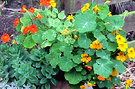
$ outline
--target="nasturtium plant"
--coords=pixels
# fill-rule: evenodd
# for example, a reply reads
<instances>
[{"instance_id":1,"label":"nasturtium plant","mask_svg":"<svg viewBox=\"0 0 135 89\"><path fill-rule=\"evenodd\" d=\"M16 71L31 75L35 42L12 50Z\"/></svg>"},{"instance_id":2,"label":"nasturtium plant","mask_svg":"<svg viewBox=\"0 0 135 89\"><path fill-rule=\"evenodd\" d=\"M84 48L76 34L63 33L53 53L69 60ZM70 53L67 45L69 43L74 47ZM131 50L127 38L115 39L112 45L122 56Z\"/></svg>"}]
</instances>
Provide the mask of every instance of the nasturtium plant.
<instances>
[{"instance_id":1,"label":"nasturtium plant","mask_svg":"<svg viewBox=\"0 0 135 89\"><path fill-rule=\"evenodd\" d=\"M56 7L55 1L51 0L40 0L40 4L47 7L43 9L37 9L32 7L27 10L25 4L20 12L24 15L19 19L15 19L14 24L18 33L19 32L21 33L13 38L12 44L4 44L0 45L0 77L4 79L6 83L11 83L9 82L17 81L17 85L20 86L27 84L38 89L50 89L52 84L57 85L57 80L56 76L60 76L59 71L60 69L64 73L63 77L68 81L69 85L72 89L85 89L85 87L99 86L99 88L108 87L108 88L113 86L113 84L120 84L120 79L116 77L117 74L124 72L125 67L123 62L128 58L135 58L135 53L133 48L128 48L128 44L126 42L126 34L124 30L122 30L123 24L124 26L124 21L121 16L117 15L112 15L106 2L101 6L97 5L94 1L92 4L91 2L84 4L81 10L77 11L76 15L73 16L71 13L67 18L64 11L59 11ZM5 43L10 41L10 37L6 32L0 39Z\"/></svg>"}]
</instances>

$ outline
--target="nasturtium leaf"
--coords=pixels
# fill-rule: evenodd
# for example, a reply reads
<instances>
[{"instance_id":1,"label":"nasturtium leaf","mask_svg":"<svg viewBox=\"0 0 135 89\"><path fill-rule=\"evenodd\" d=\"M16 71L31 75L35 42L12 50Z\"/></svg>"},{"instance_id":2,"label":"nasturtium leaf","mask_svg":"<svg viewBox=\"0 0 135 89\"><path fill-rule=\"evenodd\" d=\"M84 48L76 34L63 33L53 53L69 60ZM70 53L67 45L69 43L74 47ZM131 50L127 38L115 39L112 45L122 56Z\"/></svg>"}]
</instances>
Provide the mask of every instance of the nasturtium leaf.
<instances>
[{"instance_id":1,"label":"nasturtium leaf","mask_svg":"<svg viewBox=\"0 0 135 89\"><path fill-rule=\"evenodd\" d=\"M120 85L120 81L121 82L119 78L115 77L112 77L111 79L113 83L113 84L117 84Z\"/></svg>"},{"instance_id":2,"label":"nasturtium leaf","mask_svg":"<svg viewBox=\"0 0 135 89\"><path fill-rule=\"evenodd\" d=\"M91 67L92 67L94 63L96 63L95 57L93 55L90 62L89 61L87 65Z\"/></svg>"},{"instance_id":3,"label":"nasturtium leaf","mask_svg":"<svg viewBox=\"0 0 135 89\"><path fill-rule=\"evenodd\" d=\"M50 26L54 26L54 19L50 18L48 18L49 27Z\"/></svg>"},{"instance_id":4,"label":"nasturtium leaf","mask_svg":"<svg viewBox=\"0 0 135 89\"><path fill-rule=\"evenodd\" d=\"M127 34L126 36L126 31L125 30L121 30L120 32L119 30L119 34L125 38L126 38Z\"/></svg>"},{"instance_id":5,"label":"nasturtium leaf","mask_svg":"<svg viewBox=\"0 0 135 89\"><path fill-rule=\"evenodd\" d=\"M53 17L51 18L56 18L57 15L56 12L52 11L51 16Z\"/></svg>"},{"instance_id":6,"label":"nasturtium leaf","mask_svg":"<svg viewBox=\"0 0 135 89\"><path fill-rule=\"evenodd\" d=\"M111 24L107 25L109 24L106 24L106 29L111 32L112 32L116 29L122 28L124 25L124 21L122 17L118 15L114 15L109 17L108 16L105 20L105 23L108 23L109 22Z\"/></svg>"},{"instance_id":7,"label":"nasturtium leaf","mask_svg":"<svg viewBox=\"0 0 135 89\"><path fill-rule=\"evenodd\" d=\"M57 40L61 42L65 41L64 40L64 36L60 34L57 36Z\"/></svg>"},{"instance_id":8,"label":"nasturtium leaf","mask_svg":"<svg viewBox=\"0 0 135 89\"><path fill-rule=\"evenodd\" d=\"M81 71L83 69L81 65L77 65L79 66L75 67L76 71Z\"/></svg>"},{"instance_id":9,"label":"nasturtium leaf","mask_svg":"<svg viewBox=\"0 0 135 89\"><path fill-rule=\"evenodd\" d=\"M102 40L100 43L102 44L103 49L106 49L108 46L108 42L106 40Z\"/></svg>"},{"instance_id":10,"label":"nasturtium leaf","mask_svg":"<svg viewBox=\"0 0 135 89\"><path fill-rule=\"evenodd\" d=\"M100 89L101 88L102 88L106 86L105 82L103 81L98 81L97 83Z\"/></svg>"},{"instance_id":11,"label":"nasturtium leaf","mask_svg":"<svg viewBox=\"0 0 135 89\"><path fill-rule=\"evenodd\" d=\"M81 72L82 75L86 75L87 73L86 69L83 69Z\"/></svg>"},{"instance_id":12,"label":"nasturtium leaf","mask_svg":"<svg viewBox=\"0 0 135 89\"><path fill-rule=\"evenodd\" d=\"M40 81L40 84L43 84L47 82L47 78L43 77Z\"/></svg>"},{"instance_id":13,"label":"nasturtium leaf","mask_svg":"<svg viewBox=\"0 0 135 89\"><path fill-rule=\"evenodd\" d=\"M31 48L35 46L37 44L33 41L32 36L33 35L30 35L28 36L24 39L23 46L27 48Z\"/></svg>"},{"instance_id":14,"label":"nasturtium leaf","mask_svg":"<svg viewBox=\"0 0 135 89\"><path fill-rule=\"evenodd\" d=\"M59 25L56 29L57 31L61 33L62 31L66 29L67 28L62 25Z\"/></svg>"},{"instance_id":15,"label":"nasturtium leaf","mask_svg":"<svg viewBox=\"0 0 135 89\"><path fill-rule=\"evenodd\" d=\"M74 63L78 64L82 63L81 60L81 56L77 55L74 55L76 56L72 56L74 57L72 58Z\"/></svg>"},{"instance_id":16,"label":"nasturtium leaf","mask_svg":"<svg viewBox=\"0 0 135 89\"><path fill-rule=\"evenodd\" d=\"M113 85L114 84L110 81L105 80L106 87L111 88Z\"/></svg>"},{"instance_id":17,"label":"nasturtium leaf","mask_svg":"<svg viewBox=\"0 0 135 89\"><path fill-rule=\"evenodd\" d=\"M98 12L99 16L102 20L106 18L108 16L109 10L104 9L106 10L101 10Z\"/></svg>"},{"instance_id":18,"label":"nasturtium leaf","mask_svg":"<svg viewBox=\"0 0 135 89\"><path fill-rule=\"evenodd\" d=\"M66 18L66 16L64 12L65 11L61 11L58 15L58 18L62 20Z\"/></svg>"},{"instance_id":19,"label":"nasturtium leaf","mask_svg":"<svg viewBox=\"0 0 135 89\"><path fill-rule=\"evenodd\" d=\"M32 35L32 39L33 39L35 43L42 43L43 42L42 38L42 34L43 32L44 31L40 30L38 31L33 34Z\"/></svg>"},{"instance_id":20,"label":"nasturtium leaf","mask_svg":"<svg viewBox=\"0 0 135 89\"><path fill-rule=\"evenodd\" d=\"M120 61L118 60L112 60L113 64L114 64L114 68L120 73L123 73L125 68L124 64Z\"/></svg>"},{"instance_id":21,"label":"nasturtium leaf","mask_svg":"<svg viewBox=\"0 0 135 89\"><path fill-rule=\"evenodd\" d=\"M66 46L64 50L64 56L68 56L66 57L71 56L71 51L72 53L73 47L71 46Z\"/></svg>"},{"instance_id":22,"label":"nasturtium leaf","mask_svg":"<svg viewBox=\"0 0 135 89\"><path fill-rule=\"evenodd\" d=\"M92 42L89 38L87 38L86 34L79 34L79 37L77 41L78 41L78 45L83 48L88 49L90 45Z\"/></svg>"},{"instance_id":23,"label":"nasturtium leaf","mask_svg":"<svg viewBox=\"0 0 135 89\"><path fill-rule=\"evenodd\" d=\"M94 15L92 10L87 10L86 12L78 15L76 15L75 20L75 28L81 33L89 32L94 30L95 29L97 25L96 26L96 22L95 19L96 21L96 16Z\"/></svg>"},{"instance_id":24,"label":"nasturtium leaf","mask_svg":"<svg viewBox=\"0 0 135 89\"><path fill-rule=\"evenodd\" d=\"M21 25L23 24L20 23L15 27L17 32L21 32L21 28L22 26Z\"/></svg>"},{"instance_id":25,"label":"nasturtium leaf","mask_svg":"<svg viewBox=\"0 0 135 89\"><path fill-rule=\"evenodd\" d=\"M117 48L117 43L115 43L109 42L108 45L107 49L110 51L111 51L115 52Z\"/></svg>"},{"instance_id":26,"label":"nasturtium leaf","mask_svg":"<svg viewBox=\"0 0 135 89\"><path fill-rule=\"evenodd\" d=\"M100 43L102 40L106 40L106 38L100 31L96 30L94 31L93 32L94 36Z\"/></svg>"},{"instance_id":27,"label":"nasturtium leaf","mask_svg":"<svg viewBox=\"0 0 135 89\"><path fill-rule=\"evenodd\" d=\"M74 64L71 59L69 59L66 57L61 57L58 65L59 65L60 69L63 71L69 72L73 67Z\"/></svg>"},{"instance_id":28,"label":"nasturtium leaf","mask_svg":"<svg viewBox=\"0 0 135 89\"><path fill-rule=\"evenodd\" d=\"M31 24L31 19L28 17L22 17L20 18L21 24L22 22L24 27L28 25L30 22Z\"/></svg>"},{"instance_id":29,"label":"nasturtium leaf","mask_svg":"<svg viewBox=\"0 0 135 89\"><path fill-rule=\"evenodd\" d=\"M54 19L53 24L54 22L54 27L57 27L63 23L58 19Z\"/></svg>"},{"instance_id":30,"label":"nasturtium leaf","mask_svg":"<svg viewBox=\"0 0 135 89\"><path fill-rule=\"evenodd\" d=\"M16 35L15 39L17 43L18 44L22 44L24 40L25 36L22 34L21 34L17 36Z\"/></svg>"},{"instance_id":31,"label":"nasturtium leaf","mask_svg":"<svg viewBox=\"0 0 135 89\"><path fill-rule=\"evenodd\" d=\"M58 9L57 8L53 8L53 11L57 13L58 13Z\"/></svg>"},{"instance_id":32,"label":"nasturtium leaf","mask_svg":"<svg viewBox=\"0 0 135 89\"><path fill-rule=\"evenodd\" d=\"M48 30L42 34L42 39L44 40L48 39L46 40L51 41L55 40L56 36L56 31L52 29L50 29Z\"/></svg>"},{"instance_id":33,"label":"nasturtium leaf","mask_svg":"<svg viewBox=\"0 0 135 89\"><path fill-rule=\"evenodd\" d=\"M96 74L100 75L105 78L108 78L112 72L113 70L112 71L113 67L113 63L111 61L104 59L99 59L95 62L98 62L93 65L94 71Z\"/></svg>"},{"instance_id":34,"label":"nasturtium leaf","mask_svg":"<svg viewBox=\"0 0 135 89\"><path fill-rule=\"evenodd\" d=\"M96 30L97 28L99 31L103 31L105 28L105 24L103 22L100 22L98 23L97 24Z\"/></svg>"},{"instance_id":35,"label":"nasturtium leaf","mask_svg":"<svg viewBox=\"0 0 135 89\"><path fill-rule=\"evenodd\" d=\"M86 54L90 54L88 55L90 56L94 55L95 51L95 49L88 48L90 49L86 49L85 52Z\"/></svg>"},{"instance_id":36,"label":"nasturtium leaf","mask_svg":"<svg viewBox=\"0 0 135 89\"><path fill-rule=\"evenodd\" d=\"M111 53L107 50L97 50L96 54L97 56L102 58L105 59L110 60L110 55Z\"/></svg>"},{"instance_id":37,"label":"nasturtium leaf","mask_svg":"<svg viewBox=\"0 0 135 89\"><path fill-rule=\"evenodd\" d=\"M83 80L83 75L79 72L74 71L76 70L72 70L69 72L65 72L65 76L64 74L66 80L70 83L68 84L77 84L81 81Z\"/></svg>"},{"instance_id":38,"label":"nasturtium leaf","mask_svg":"<svg viewBox=\"0 0 135 89\"><path fill-rule=\"evenodd\" d=\"M42 21L40 22L44 24L44 22L45 24L47 20L46 17L44 17L38 20Z\"/></svg>"},{"instance_id":39,"label":"nasturtium leaf","mask_svg":"<svg viewBox=\"0 0 135 89\"><path fill-rule=\"evenodd\" d=\"M74 44L75 40L74 38L70 36L66 36L64 40L67 44Z\"/></svg>"},{"instance_id":40,"label":"nasturtium leaf","mask_svg":"<svg viewBox=\"0 0 135 89\"><path fill-rule=\"evenodd\" d=\"M45 48L45 47L53 45L52 44L52 42L50 42L47 40L46 40L41 44L41 48Z\"/></svg>"},{"instance_id":41,"label":"nasturtium leaf","mask_svg":"<svg viewBox=\"0 0 135 89\"><path fill-rule=\"evenodd\" d=\"M116 38L115 38L114 34L108 34L107 36L110 41L112 42L116 42Z\"/></svg>"},{"instance_id":42,"label":"nasturtium leaf","mask_svg":"<svg viewBox=\"0 0 135 89\"><path fill-rule=\"evenodd\" d=\"M68 21L67 19L64 23L64 26L67 28L73 25L72 24L69 20Z\"/></svg>"}]
</instances>

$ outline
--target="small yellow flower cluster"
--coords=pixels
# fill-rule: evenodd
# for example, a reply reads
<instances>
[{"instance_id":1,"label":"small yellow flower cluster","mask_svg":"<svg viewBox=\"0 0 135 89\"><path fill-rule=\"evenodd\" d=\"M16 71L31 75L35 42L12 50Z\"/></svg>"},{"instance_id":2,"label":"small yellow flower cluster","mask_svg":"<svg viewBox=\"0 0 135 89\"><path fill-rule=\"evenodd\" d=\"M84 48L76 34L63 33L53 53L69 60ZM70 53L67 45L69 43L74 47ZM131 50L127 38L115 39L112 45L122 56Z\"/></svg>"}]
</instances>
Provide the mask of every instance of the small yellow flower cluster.
<instances>
[{"instance_id":1,"label":"small yellow flower cluster","mask_svg":"<svg viewBox=\"0 0 135 89\"><path fill-rule=\"evenodd\" d=\"M115 57L117 58L115 59L122 61L123 62L127 59L125 55L124 56L124 52L123 52L116 53L119 55Z\"/></svg>"},{"instance_id":2,"label":"small yellow flower cluster","mask_svg":"<svg viewBox=\"0 0 135 89\"><path fill-rule=\"evenodd\" d=\"M81 61L87 63L90 61L91 61L91 57L88 57L88 54L82 54L81 57L82 57Z\"/></svg>"},{"instance_id":3,"label":"small yellow flower cluster","mask_svg":"<svg viewBox=\"0 0 135 89\"><path fill-rule=\"evenodd\" d=\"M96 40L92 42L92 45L91 43L89 47L92 49L99 49L97 50L102 49L102 45L99 41L98 43L98 40Z\"/></svg>"},{"instance_id":4,"label":"small yellow flower cluster","mask_svg":"<svg viewBox=\"0 0 135 89\"><path fill-rule=\"evenodd\" d=\"M68 15L67 20L72 20L73 19L73 15L71 14L72 15Z\"/></svg>"},{"instance_id":5,"label":"small yellow flower cluster","mask_svg":"<svg viewBox=\"0 0 135 89\"><path fill-rule=\"evenodd\" d=\"M90 10L89 7L90 9L90 4L88 3L86 3L84 7L81 8L81 12L84 13L84 11L89 10Z\"/></svg>"},{"instance_id":6,"label":"small yellow flower cluster","mask_svg":"<svg viewBox=\"0 0 135 89\"><path fill-rule=\"evenodd\" d=\"M96 13L100 11L100 10L97 5L91 9Z\"/></svg>"},{"instance_id":7,"label":"small yellow flower cluster","mask_svg":"<svg viewBox=\"0 0 135 89\"><path fill-rule=\"evenodd\" d=\"M128 49L128 44L124 42L126 42L126 39L120 35L117 35L116 38L118 45L119 49L122 51L126 51L127 47Z\"/></svg>"},{"instance_id":8,"label":"small yellow flower cluster","mask_svg":"<svg viewBox=\"0 0 135 89\"><path fill-rule=\"evenodd\" d=\"M128 79L126 82L126 89L128 89L128 88L132 83L132 79Z\"/></svg>"}]
</instances>

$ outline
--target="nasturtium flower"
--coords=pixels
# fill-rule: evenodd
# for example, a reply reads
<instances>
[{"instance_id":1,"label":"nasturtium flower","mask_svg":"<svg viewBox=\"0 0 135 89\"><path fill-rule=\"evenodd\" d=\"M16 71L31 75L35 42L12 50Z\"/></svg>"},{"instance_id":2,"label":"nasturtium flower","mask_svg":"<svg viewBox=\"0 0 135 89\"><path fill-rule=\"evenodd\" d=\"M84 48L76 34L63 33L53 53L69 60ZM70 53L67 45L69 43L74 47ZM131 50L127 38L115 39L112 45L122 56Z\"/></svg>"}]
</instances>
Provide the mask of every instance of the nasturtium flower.
<instances>
[{"instance_id":1,"label":"nasturtium flower","mask_svg":"<svg viewBox=\"0 0 135 89\"><path fill-rule=\"evenodd\" d=\"M106 80L111 81L111 77L107 77L109 78L106 78Z\"/></svg>"},{"instance_id":2,"label":"nasturtium flower","mask_svg":"<svg viewBox=\"0 0 135 89\"><path fill-rule=\"evenodd\" d=\"M81 89L85 89L87 87L85 85L81 85L80 88Z\"/></svg>"},{"instance_id":3,"label":"nasturtium flower","mask_svg":"<svg viewBox=\"0 0 135 89\"><path fill-rule=\"evenodd\" d=\"M129 48L127 52L127 56L130 58L128 59L135 58L135 52L133 47Z\"/></svg>"},{"instance_id":4,"label":"nasturtium flower","mask_svg":"<svg viewBox=\"0 0 135 89\"><path fill-rule=\"evenodd\" d=\"M100 10L97 5L91 9L96 13L100 11Z\"/></svg>"},{"instance_id":5,"label":"nasturtium flower","mask_svg":"<svg viewBox=\"0 0 135 89\"><path fill-rule=\"evenodd\" d=\"M126 42L126 40L123 36L119 35L116 36L117 42L118 44L122 44L122 43Z\"/></svg>"},{"instance_id":6,"label":"nasturtium flower","mask_svg":"<svg viewBox=\"0 0 135 89\"><path fill-rule=\"evenodd\" d=\"M33 24L33 25L30 26L29 30L32 34L33 33L37 32L37 26Z\"/></svg>"},{"instance_id":7,"label":"nasturtium flower","mask_svg":"<svg viewBox=\"0 0 135 89\"><path fill-rule=\"evenodd\" d=\"M118 48L122 51L126 51L127 47L128 49L128 44L126 43L120 43L122 44L118 44Z\"/></svg>"},{"instance_id":8,"label":"nasturtium flower","mask_svg":"<svg viewBox=\"0 0 135 89\"><path fill-rule=\"evenodd\" d=\"M27 25L23 30L23 34L27 34L29 30L29 27Z\"/></svg>"},{"instance_id":9,"label":"nasturtium flower","mask_svg":"<svg viewBox=\"0 0 135 89\"><path fill-rule=\"evenodd\" d=\"M113 30L115 31L111 32L111 34L114 34L115 38L118 34L119 36L119 31L117 30Z\"/></svg>"},{"instance_id":10,"label":"nasturtium flower","mask_svg":"<svg viewBox=\"0 0 135 89\"><path fill-rule=\"evenodd\" d=\"M104 79L100 74L97 78L102 81L105 81L105 77Z\"/></svg>"},{"instance_id":11,"label":"nasturtium flower","mask_svg":"<svg viewBox=\"0 0 135 89\"><path fill-rule=\"evenodd\" d=\"M65 33L69 33L67 31L67 28L65 29L61 32L61 34Z\"/></svg>"},{"instance_id":12,"label":"nasturtium flower","mask_svg":"<svg viewBox=\"0 0 135 89\"><path fill-rule=\"evenodd\" d=\"M115 59L122 61L123 62L127 59L125 55L124 56L124 52L123 52L116 53L119 55L115 57L117 58Z\"/></svg>"},{"instance_id":13,"label":"nasturtium flower","mask_svg":"<svg viewBox=\"0 0 135 89\"><path fill-rule=\"evenodd\" d=\"M92 67L90 67L87 65L84 66L88 69L89 73L92 69Z\"/></svg>"},{"instance_id":14,"label":"nasturtium flower","mask_svg":"<svg viewBox=\"0 0 135 89\"><path fill-rule=\"evenodd\" d=\"M38 19L36 18L40 19L44 17L43 15L42 17L42 15L38 13L36 17L34 17L34 19Z\"/></svg>"},{"instance_id":15,"label":"nasturtium flower","mask_svg":"<svg viewBox=\"0 0 135 89\"><path fill-rule=\"evenodd\" d=\"M90 4L88 3L86 3L84 7L81 8L81 11L82 13L87 10L91 10L88 8L90 8Z\"/></svg>"},{"instance_id":16,"label":"nasturtium flower","mask_svg":"<svg viewBox=\"0 0 135 89\"><path fill-rule=\"evenodd\" d=\"M35 11L34 7L30 7L32 8L28 9L28 13L29 12L33 14Z\"/></svg>"},{"instance_id":17,"label":"nasturtium flower","mask_svg":"<svg viewBox=\"0 0 135 89\"><path fill-rule=\"evenodd\" d=\"M82 57L81 61L87 63L90 61L91 61L91 57L88 57L88 54L85 53L80 56Z\"/></svg>"},{"instance_id":18,"label":"nasturtium flower","mask_svg":"<svg viewBox=\"0 0 135 89\"><path fill-rule=\"evenodd\" d=\"M96 86L95 83L96 85L95 81L94 84L88 82L87 85L87 87Z\"/></svg>"},{"instance_id":19,"label":"nasturtium flower","mask_svg":"<svg viewBox=\"0 0 135 89\"><path fill-rule=\"evenodd\" d=\"M24 13L26 10L26 5L23 5L22 10L21 9L20 13Z\"/></svg>"},{"instance_id":20,"label":"nasturtium flower","mask_svg":"<svg viewBox=\"0 0 135 89\"><path fill-rule=\"evenodd\" d=\"M119 30L122 30L122 28L119 28Z\"/></svg>"},{"instance_id":21,"label":"nasturtium flower","mask_svg":"<svg viewBox=\"0 0 135 89\"><path fill-rule=\"evenodd\" d=\"M13 44L17 44L17 43L14 39L12 43Z\"/></svg>"},{"instance_id":22,"label":"nasturtium flower","mask_svg":"<svg viewBox=\"0 0 135 89\"><path fill-rule=\"evenodd\" d=\"M102 45L99 41L98 43L98 40L96 40L92 42L92 45L91 43L89 47L92 49L99 49L97 50L102 49Z\"/></svg>"},{"instance_id":23,"label":"nasturtium flower","mask_svg":"<svg viewBox=\"0 0 135 89\"><path fill-rule=\"evenodd\" d=\"M40 4L45 6L50 5L48 6L52 5L50 3L51 0L40 0Z\"/></svg>"},{"instance_id":24,"label":"nasturtium flower","mask_svg":"<svg viewBox=\"0 0 135 89\"><path fill-rule=\"evenodd\" d=\"M73 35L74 39L77 40L78 38L78 36L74 34Z\"/></svg>"},{"instance_id":25,"label":"nasturtium flower","mask_svg":"<svg viewBox=\"0 0 135 89\"><path fill-rule=\"evenodd\" d=\"M56 2L53 0L51 0L50 3L53 8L57 7L56 6Z\"/></svg>"},{"instance_id":26,"label":"nasturtium flower","mask_svg":"<svg viewBox=\"0 0 135 89\"><path fill-rule=\"evenodd\" d=\"M126 82L126 89L128 89L128 88L132 83L132 79L128 79Z\"/></svg>"},{"instance_id":27,"label":"nasturtium flower","mask_svg":"<svg viewBox=\"0 0 135 89\"><path fill-rule=\"evenodd\" d=\"M111 1L107 1L104 3L111 3Z\"/></svg>"},{"instance_id":28,"label":"nasturtium flower","mask_svg":"<svg viewBox=\"0 0 135 89\"><path fill-rule=\"evenodd\" d=\"M88 54L85 53L81 55L82 59L84 57L88 57Z\"/></svg>"},{"instance_id":29,"label":"nasturtium flower","mask_svg":"<svg viewBox=\"0 0 135 89\"><path fill-rule=\"evenodd\" d=\"M68 15L67 20L72 20L73 19L73 15L71 14L72 15Z\"/></svg>"},{"instance_id":30,"label":"nasturtium flower","mask_svg":"<svg viewBox=\"0 0 135 89\"><path fill-rule=\"evenodd\" d=\"M1 36L1 40L5 43L9 41L10 41L10 37L9 34L6 33Z\"/></svg>"},{"instance_id":31,"label":"nasturtium flower","mask_svg":"<svg viewBox=\"0 0 135 89\"><path fill-rule=\"evenodd\" d=\"M109 11L108 16L112 16L111 11L110 13Z\"/></svg>"},{"instance_id":32,"label":"nasturtium flower","mask_svg":"<svg viewBox=\"0 0 135 89\"><path fill-rule=\"evenodd\" d=\"M110 25L110 22L105 23L108 25Z\"/></svg>"},{"instance_id":33,"label":"nasturtium flower","mask_svg":"<svg viewBox=\"0 0 135 89\"><path fill-rule=\"evenodd\" d=\"M113 67L113 72L111 74L112 76L116 76L118 73L118 71L114 68Z\"/></svg>"},{"instance_id":34,"label":"nasturtium flower","mask_svg":"<svg viewBox=\"0 0 135 89\"><path fill-rule=\"evenodd\" d=\"M14 26L17 26L19 23L19 19L17 17L14 21Z\"/></svg>"}]
</instances>

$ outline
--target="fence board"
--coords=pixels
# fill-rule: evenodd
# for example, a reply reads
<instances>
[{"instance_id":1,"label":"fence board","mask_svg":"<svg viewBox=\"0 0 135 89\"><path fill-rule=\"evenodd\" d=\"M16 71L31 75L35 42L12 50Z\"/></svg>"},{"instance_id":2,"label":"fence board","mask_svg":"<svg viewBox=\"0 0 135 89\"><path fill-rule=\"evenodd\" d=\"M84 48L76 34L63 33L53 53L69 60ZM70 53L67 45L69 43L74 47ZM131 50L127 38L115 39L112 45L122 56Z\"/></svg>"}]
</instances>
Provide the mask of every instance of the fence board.
<instances>
[{"instance_id":1,"label":"fence board","mask_svg":"<svg viewBox=\"0 0 135 89\"><path fill-rule=\"evenodd\" d=\"M66 5L65 3L65 8L67 8L67 13L70 14L68 13L73 13L80 9L81 9L82 5L88 2L92 2L92 0L64 0L68 3ZM114 4L122 2L131 1L133 0L109 0L112 2L109 4ZM100 5L104 2L108 0L93 0L96 2Z\"/></svg>"}]
</instances>

